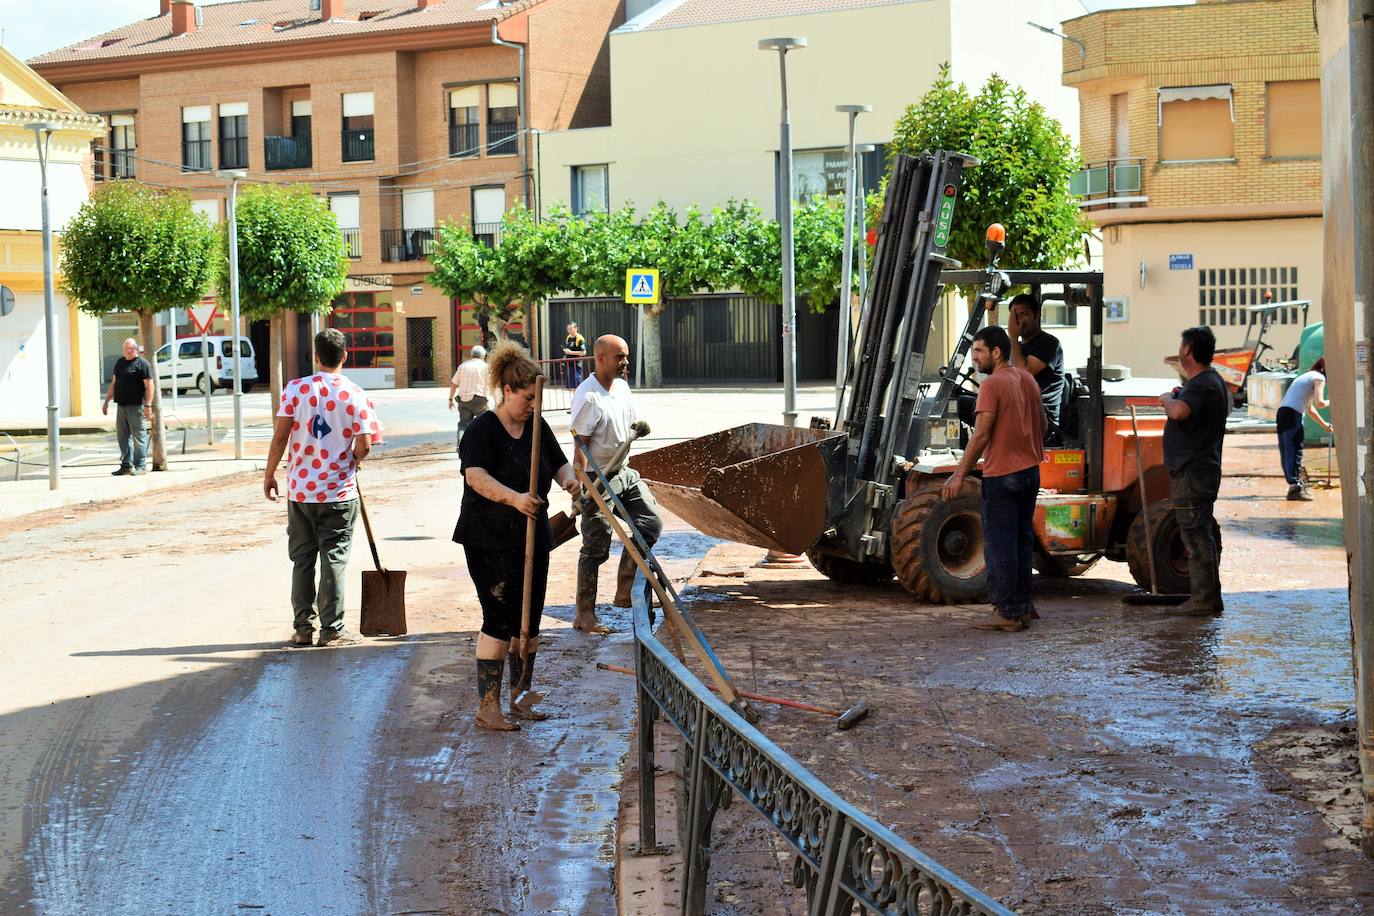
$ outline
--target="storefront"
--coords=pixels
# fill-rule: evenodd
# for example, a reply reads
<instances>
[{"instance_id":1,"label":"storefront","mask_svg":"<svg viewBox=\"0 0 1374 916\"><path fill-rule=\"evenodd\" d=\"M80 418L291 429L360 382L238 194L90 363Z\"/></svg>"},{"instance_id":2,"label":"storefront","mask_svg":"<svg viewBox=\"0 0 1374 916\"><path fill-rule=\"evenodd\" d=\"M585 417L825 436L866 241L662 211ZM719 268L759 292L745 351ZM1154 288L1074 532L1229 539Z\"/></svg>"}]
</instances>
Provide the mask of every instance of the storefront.
<instances>
[{"instance_id":1,"label":"storefront","mask_svg":"<svg viewBox=\"0 0 1374 916\"><path fill-rule=\"evenodd\" d=\"M345 292L333 302L333 310L328 319L328 325L341 331L347 339L348 356L344 368L344 375L366 389L387 389L396 387L394 326L395 320L395 301L390 276L351 276L346 278Z\"/></svg>"}]
</instances>

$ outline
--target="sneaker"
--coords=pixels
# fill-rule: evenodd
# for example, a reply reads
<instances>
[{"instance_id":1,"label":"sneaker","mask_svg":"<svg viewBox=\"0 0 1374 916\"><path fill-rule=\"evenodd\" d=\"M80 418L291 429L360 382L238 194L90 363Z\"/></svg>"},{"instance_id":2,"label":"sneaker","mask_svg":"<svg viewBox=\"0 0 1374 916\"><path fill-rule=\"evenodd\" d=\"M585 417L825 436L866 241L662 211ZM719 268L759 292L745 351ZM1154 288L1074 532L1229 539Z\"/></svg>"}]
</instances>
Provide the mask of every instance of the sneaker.
<instances>
[{"instance_id":1,"label":"sneaker","mask_svg":"<svg viewBox=\"0 0 1374 916\"><path fill-rule=\"evenodd\" d=\"M134 476L141 476L147 474L147 469L142 467L132 468L131 474Z\"/></svg>"},{"instance_id":2,"label":"sneaker","mask_svg":"<svg viewBox=\"0 0 1374 916\"><path fill-rule=\"evenodd\" d=\"M1304 488L1301 484L1294 484L1289 487L1286 499L1290 501L1312 501L1313 497L1309 491Z\"/></svg>"},{"instance_id":3,"label":"sneaker","mask_svg":"<svg viewBox=\"0 0 1374 916\"><path fill-rule=\"evenodd\" d=\"M340 630L322 630L316 643L316 647L335 646L348 646L360 644L363 638L345 629Z\"/></svg>"},{"instance_id":4,"label":"sneaker","mask_svg":"<svg viewBox=\"0 0 1374 916\"><path fill-rule=\"evenodd\" d=\"M993 631L1016 632L1026 629L1026 624L1022 615L1015 618L1005 618L995 611L987 617L971 625L975 629Z\"/></svg>"},{"instance_id":5,"label":"sneaker","mask_svg":"<svg viewBox=\"0 0 1374 916\"><path fill-rule=\"evenodd\" d=\"M124 466L122 466L111 473L111 476L130 476L133 472L132 468Z\"/></svg>"},{"instance_id":6,"label":"sneaker","mask_svg":"<svg viewBox=\"0 0 1374 916\"><path fill-rule=\"evenodd\" d=\"M309 631L304 631L294 632L288 643L289 647L310 647L313 643L313 630Z\"/></svg>"}]
</instances>

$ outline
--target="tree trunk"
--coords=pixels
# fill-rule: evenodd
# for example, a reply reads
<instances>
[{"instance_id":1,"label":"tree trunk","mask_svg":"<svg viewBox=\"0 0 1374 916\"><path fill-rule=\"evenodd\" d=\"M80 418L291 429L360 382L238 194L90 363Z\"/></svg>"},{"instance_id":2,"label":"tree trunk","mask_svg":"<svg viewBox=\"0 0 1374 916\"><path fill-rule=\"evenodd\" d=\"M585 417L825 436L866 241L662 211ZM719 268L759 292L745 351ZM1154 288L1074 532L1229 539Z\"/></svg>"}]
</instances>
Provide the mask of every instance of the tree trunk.
<instances>
[{"instance_id":1,"label":"tree trunk","mask_svg":"<svg viewBox=\"0 0 1374 916\"><path fill-rule=\"evenodd\" d=\"M660 317L666 305L654 307L640 306L644 309L643 334L644 387L649 388L661 388L663 383L660 329Z\"/></svg>"},{"instance_id":2,"label":"tree trunk","mask_svg":"<svg viewBox=\"0 0 1374 916\"><path fill-rule=\"evenodd\" d=\"M283 383L282 375L283 359L284 312L280 310L273 313L269 321L269 361L270 365L269 372L272 414L275 418L280 406Z\"/></svg>"},{"instance_id":3,"label":"tree trunk","mask_svg":"<svg viewBox=\"0 0 1374 916\"><path fill-rule=\"evenodd\" d=\"M152 417L150 432L151 467L153 471L167 471L165 441L162 412L160 380L157 376L156 359L157 345L154 338L155 320L155 313L149 310L137 310L139 322L139 332L145 356L152 368L154 382L153 386Z\"/></svg>"}]
</instances>

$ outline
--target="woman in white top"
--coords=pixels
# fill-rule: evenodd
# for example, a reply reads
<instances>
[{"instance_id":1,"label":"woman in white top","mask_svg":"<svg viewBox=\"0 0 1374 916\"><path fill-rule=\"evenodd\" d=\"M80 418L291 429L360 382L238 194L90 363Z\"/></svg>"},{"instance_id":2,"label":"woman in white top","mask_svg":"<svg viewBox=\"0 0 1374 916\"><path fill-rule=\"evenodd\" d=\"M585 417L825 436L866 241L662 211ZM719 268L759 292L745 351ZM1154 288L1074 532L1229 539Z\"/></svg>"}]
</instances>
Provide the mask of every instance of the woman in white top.
<instances>
[{"instance_id":1,"label":"woman in white top","mask_svg":"<svg viewBox=\"0 0 1374 916\"><path fill-rule=\"evenodd\" d=\"M1302 475L1302 464L1304 440L1304 416L1309 415L1329 433L1333 427L1317 412L1330 404L1324 397L1325 373L1325 361L1323 356L1310 369L1293 380L1277 412L1276 422L1281 462L1284 476L1289 485L1287 499L1308 501L1313 498L1305 486Z\"/></svg>"}]
</instances>

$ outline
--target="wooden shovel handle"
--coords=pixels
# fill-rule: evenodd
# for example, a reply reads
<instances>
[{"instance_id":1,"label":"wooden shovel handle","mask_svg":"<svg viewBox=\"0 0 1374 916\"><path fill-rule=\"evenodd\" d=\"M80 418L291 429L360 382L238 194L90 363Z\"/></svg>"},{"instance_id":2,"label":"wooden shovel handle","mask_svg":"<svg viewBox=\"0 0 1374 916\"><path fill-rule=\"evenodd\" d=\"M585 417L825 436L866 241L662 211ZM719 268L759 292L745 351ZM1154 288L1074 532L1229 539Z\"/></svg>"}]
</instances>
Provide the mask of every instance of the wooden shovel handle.
<instances>
[{"instance_id":1,"label":"wooden shovel handle","mask_svg":"<svg viewBox=\"0 0 1374 916\"><path fill-rule=\"evenodd\" d=\"M528 654L528 644L531 614L531 598L537 522L536 518L527 518L523 580L520 643L520 656L524 659ZM542 375L536 377L531 438L531 454L529 484L529 494L538 499L539 476L543 380Z\"/></svg>"},{"instance_id":2,"label":"wooden shovel handle","mask_svg":"<svg viewBox=\"0 0 1374 916\"><path fill-rule=\"evenodd\" d=\"M386 571L380 562L379 556L370 522L363 499L360 484L355 478L355 488L367 538L374 564L378 572L384 573Z\"/></svg>"}]
</instances>

